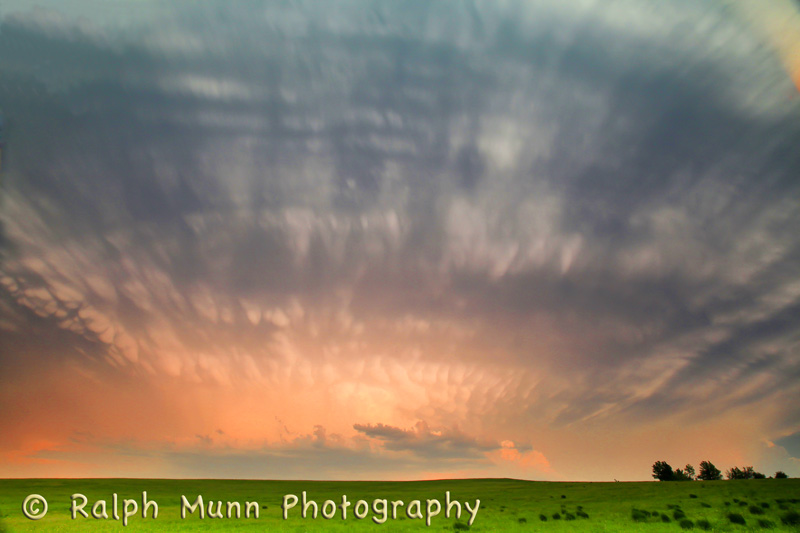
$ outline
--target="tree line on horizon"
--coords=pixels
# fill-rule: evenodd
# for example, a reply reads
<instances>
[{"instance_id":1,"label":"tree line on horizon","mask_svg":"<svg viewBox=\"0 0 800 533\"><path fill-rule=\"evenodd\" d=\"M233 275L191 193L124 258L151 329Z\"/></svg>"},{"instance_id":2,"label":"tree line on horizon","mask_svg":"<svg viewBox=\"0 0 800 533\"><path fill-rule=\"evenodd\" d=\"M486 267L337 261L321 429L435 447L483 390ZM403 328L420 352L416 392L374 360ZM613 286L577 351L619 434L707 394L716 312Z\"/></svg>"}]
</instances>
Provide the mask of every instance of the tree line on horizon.
<instances>
[{"instance_id":1,"label":"tree line on horizon","mask_svg":"<svg viewBox=\"0 0 800 533\"><path fill-rule=\"evenodd\" d=\"M713 481L722 479L722 473L714 464L709 461L702 461L700 464L700 470L697 474L692 464L687 464L683 469L679 468L674 470L666 461L656 461L653 465L653 478L662 481L690 481L694 480ZM741 479L766 479L767 477L763 474L754 470L753 466L746 466L742 468L733 467L725 472L725 476L728 480ZM783 479L788 477L783 471L777 471L774 476L774 479ZM773 480L773 475L768 478Z\"/></svg>"}]
</instances>

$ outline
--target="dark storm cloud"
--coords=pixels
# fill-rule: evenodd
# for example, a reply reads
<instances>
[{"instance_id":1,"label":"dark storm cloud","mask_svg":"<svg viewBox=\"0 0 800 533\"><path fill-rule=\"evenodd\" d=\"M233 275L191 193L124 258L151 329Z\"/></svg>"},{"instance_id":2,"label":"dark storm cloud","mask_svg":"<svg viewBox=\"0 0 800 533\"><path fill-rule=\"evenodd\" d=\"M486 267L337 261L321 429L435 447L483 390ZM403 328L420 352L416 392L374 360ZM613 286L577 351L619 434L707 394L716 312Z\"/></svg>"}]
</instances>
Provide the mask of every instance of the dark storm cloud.
<instances>
[{"instance_id":1,"label":"dark storm cloud","mask_svg":"<svg viewBox=\"0 0 800 533\"><path fill-rule=\"evenodd\" d=\"M776 440L775 443L776 444L783 447L788 451L791 456L796 457L800 457L800 433L796 433Z\"/></svg>"},{"instance_id":2,"label":"dark storm cloud","mask_svg":"<svg viewBox=\"0 0 800 533\"><path fill-rule=\"evenodd\" d=\"M377 439L382 442L385 449L392 451L410 451L416 456L428 458L435 458L443 460L456 459L481 459L484 452L500 449L501 445L497 443L479 442L473 437L467 435L456 429L433 431L425 423L419 423L415 428L406 430L399 428L382 424L355 424L354 429L363 434Z\"/></svg>"},{"instance_id":3,"label":"dark storm cloud","mask_svg":"<svg viewBox=\"0 0 800 533\"><path fill-rule=\"evenodd\" d=\"M7 359L18 360L29 343L64 346L64 356L101 358L115 350L131 361L159 362L164 352L214 350L253 353L260 364L277 361L282 331L290 328L306 357L321 357L320 336L338 349L354 338L378 354L383 343L426 349L425 359L504 363L525 372L547 369L550 378L534 396L523 386L492 396L557 426L579 422L598 414L640 416L693 411L704 394L716 399L705 406L716 413L797 390L797 346L800 168L798 105L773 96L780 65L720 9L682 1L630 24L623 3L589 10L512 2L500 8L486 2L361 2L330 9L311 4L205 2L175 8L147 29L115 35L34 12L5 19L0 28L0 100L8 120L8 148L2 159L9 214L4 216L2 308ZM392 426L354 426L356 430L382 441L387 450L410 451L422 457L476 457L489 449L459 434L418 436ZM220 458L220 472L258 459L235 454ZM37 301L20 280L36 278L46 294ZM492 407L476 400L468 407L491 419ZM692 30L697 16L712 28L706 35ZM398 334L399 323L408 316L418 321ZM325 459L348 462L349 451Z\"/></svg>"}]
</instances>

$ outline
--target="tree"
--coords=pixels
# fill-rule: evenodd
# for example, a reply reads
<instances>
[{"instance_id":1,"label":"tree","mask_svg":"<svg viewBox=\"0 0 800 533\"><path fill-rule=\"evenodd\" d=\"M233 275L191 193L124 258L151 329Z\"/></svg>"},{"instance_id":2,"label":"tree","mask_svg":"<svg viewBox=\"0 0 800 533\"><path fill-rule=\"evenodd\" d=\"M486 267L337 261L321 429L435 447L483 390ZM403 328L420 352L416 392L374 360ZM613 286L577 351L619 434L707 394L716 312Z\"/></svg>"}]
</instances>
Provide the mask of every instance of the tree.
<instances>
[{"instance_id":1,"label":"tree","mask_svg":"<svg viewBox=\"0 0 800 533\"><path fill-rule=\"evenodd\" d=\"M683 470L679 468L674 471L673 478L674 481L692 481L693 477Z\"/></svg>"},{"instance_id":2,"label":"tree","mask_svg":"<svg viewBox=\"0 0 800 533\"><path fill-rule=\"evenodd\" d=\"M700 464L700 472L698 476L697 475L698 479L707 481L718 480L722 479L722 475L720 470L715 467L710 461L702 461Z\"/></svg>"},{"instance_id":3,"label":"tree","mask_svg":"<svg viewBox=\"0 0 800 533\"><path fill-rule=\"evenodd\" d=\"M745 474L740 468L736 467L732 467L732 468L726 471L725 475L728 480L745 479Z\"/></svg>"},{"instance_id":4,"label":"tree","mask_svg":"<svg viewBox=\"0 0 800 533\"><path fill-rule=\"evenodd\" d=\"M686 474L690 479L694 479L696 477L696 473L694 468L691 464L687 464L686 466L685 464L684 470Z\"/></svg>"},{"instance_id":5,"label":"tree","mask_svg":"<svg viewBox=\"0 0 800 533\"><path fill-rule=\"evenodd\" d=\"M661 481L670 481L674 479L674 473L672 468L669 464L664 461L656 461L653 465L653 477Z\"/></svg>"},{"instance_id":6,"label":"tree","mask_svg":"<svg viewBox=\"0 0 800 533\"><path fill-rule=\"evenodd\" d=\"M762 474L754 471L754 468L751 466L746 466L742 468L734 467L730 469L726 472L726 476L728 480L741 479L755 479L762 478L765 476Z\"/></svg>"},{"instance_id":7,"label":"tree","mask_svg":"<svg viewBox=\"0 0 800 533\"><path fill-rule=\"evenodd\" d=\"M788 478L787 474L782 471L777 471L775 474L775 479L784 479Z\"/></svg>"}]
</instances>

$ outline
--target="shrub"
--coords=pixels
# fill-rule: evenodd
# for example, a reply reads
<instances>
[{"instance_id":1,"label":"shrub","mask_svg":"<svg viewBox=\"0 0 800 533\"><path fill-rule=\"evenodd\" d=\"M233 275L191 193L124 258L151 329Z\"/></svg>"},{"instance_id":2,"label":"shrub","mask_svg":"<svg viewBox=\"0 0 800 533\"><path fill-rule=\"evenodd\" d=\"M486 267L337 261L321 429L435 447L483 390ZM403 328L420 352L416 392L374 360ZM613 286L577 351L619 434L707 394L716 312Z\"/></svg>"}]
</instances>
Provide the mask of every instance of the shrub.
<instances>
[{"instance_id":1,"label":"shrub","mask_svg":"<svg viewBox=\"0 0 800 533\"><path fill-rule=\"evenodd\" d=\"M764 514L764 510L760 506L754 505L750 505L749 508L750 513L753 514L763 515Z\"/></svg>"},{"instance_id":2,"label":"shrub","mask_svg":"<svg viewBox=\"0 0 800 533\"><path fill-rule=\"evenodd\" d=\"M759 519L758 522L760 528L765 529L769 529L774 528L774 524L769 520L763 519Z\"/></svg>"},{"instance_id":3,"label":"shrub","mask_svg":"<svg viewBox=\"0 0 800 533\"><path fill-rule=\"evenodd\" d=\"M789 476L782 471L777 471L775 474L774 478L777 479L785 479Z\"/></svg>"},{"instance_id":4,"label":"shrub","mask_svg":"<svg viewBox=\"0 0 800 533\"><path fill-rule=\"evenodd\" d=\"M562 494L561 497L563 499L567 498L566 497L566 495Z\"/></svg>"},{"instance_id":5,"label":"shrub","mask_svg":"<svg viewBox=\"0 0 800 533\"><path fill-rule=\"evenodd\" d=\"M745 501L739 501L738 504L740 507L744 507L748 505L749 504Z\"/></svg>"},{"instance_id":6,"label":"shrub","mask_svg":"<svg viewBox=\"0 0 800 533\"><path fill-rule=\"evenodd\" d=\"M553 513L552 515L552 519L556 520L560 520L561 519L561 515L558 513Z\"/></svg>"},{"instance_id":7,"label":"shrub","mask_svg":"<svg viewBox=\"0 0 800 533\"><path fill-rule=\"evenodd\" d=\"M589 515L583 511L581 510L580 510L576 512L576 515L582 518L587 519L589 518Z\"/></svg>"},{"instance_id":8,"label":"shrub","mask_svg":"<svg viewBox=\"0 0 800 533\"><path fill-rule=\"evenodd\" d=\"M539 517L540 521L547 521L547 516L543 514L540 514Z\"/></svg>"},{"instance_id":9,"label":"shrub","mask_svg":"<svg viewBox=\"0 0 800 533\"><path fill-rule=\"evenodd\" d=\"M679 520L686 517L685 513L681 510L677 509L673 511L673 517L675 520Z\"/></svg>"},{"instance_id":10,"label":"shrub","mask_svg":"<svg viewBox=\"0 0 800 533\"><path fill-rule=\"evenodd\" d=\"M693 499L695 499L699 497L695 494L689 494L689 497Z\"/></svg>"},{"instance_id":11,"label":"shrub","mask_svg":"<svg viewBox=\"0 0 800 533\"><path fill-rule=\"evenodd\" d=\"M631 512L632 517L633 521L638 522L645 522L650 514L646 511L633 508Z\"/></svg>"},{"instance_id":12,"label":"shrub","mask_svg":"<svg viewBox=\"0 0 800 533\"><path fill-rule=\"evenodd\" d=\"M731 502L727 501L725 501L724 504L726 506L730 506L731 504Z\"/></svg>"},{"instance_id":13,"label":"shrub","mask_svg":"<svg viewBox=\"0 0 800 533\"><path fill-rule=\"evenodd\" d=\"M711 529L711 525L709 521L705 519L699 519L696 524L698 528L705 530L709 530Z\"/></svg>"},{"instance_id":14,"label":"shrub","mask_svg":"<svg viewBox=\"0 0 800 533\"><path fill-rule=\"evenodd\" d=\"M571 513L567 512L564 516L565 520L575 520L576 518L576 516Z\"/></svg>"},{"instance_id":15,"label":"shrub","mask_svg":"<svg viewBox=\"0 0 800 533\"><path fill-rule=\"evenodd\" d=\"M768 509L770 507L769 503L765 502L763 502L760 504L762 508Z\"/></svg>"},{"instance_id":16,"label":"shrub","mask_svg":"<svg viewBox=\"0 0 800 533\"><path fill-rule=\"evenodd\" d=\"M784 503L779 503L778 508L781 510L789 510L789 508L788 504Z\"/></svg>"},{"instance_id":17,"label":"shrub","mask_svg":"<svg viewBox=\"0 0 800 533\"><path fill-rule=\"evenodd\" d=\"M690 520L688 519L684 519L679 522L680 527L683 529L691 529L694 527L694 523Z\"/></svg>"},{"instance_id":18,"label":"shrub","mask_svg":"<svg viewBox=\"0 0 800 533\"><path fill-rule=\"evenodd\" d=\"M800 525L800 513L793 510L786 513L781 516L781 522L785 525Z\"/></svg>"},{"instance_id":19,"label":"shrub","mask_svg":"<svg viewBox=\"0 0 800 533\"><path fill-rule=\"evenodd\" d=\"M741 514L735 513L729 513L727 516L729 521L732 523L736 524L745 525L746 523L744 518Z\"/></svg>"},{"instance_id":20,"label":"shrub","mask_svg":"<svg viewBox=\"0 0 800 533\"><path fill-rule=\"evenodd\" d=\"M453 525L453 530L458 531L466 531L470 530L470 526L468 524L460 522L455 522Z\"/></svg>"},{"instance_id":21,"label":"shrub","mask_svg":"<svg viewBox=\"0 0 800 533\"><path fill-rule=\"evenodd\" d=\"M518 519L518 523L522 524L527 523L527 519L525 517L521 517Z\"/></svg>"},{"instance_id":22,"label":"shrub","mask_svg":"<svg viewBox=\"0 0 800 533\"><path fill-rule=\"evenodd\" d=\"M662 513L660 516L662 522L671 522L671 520L669 516L665 514Z\"/></svg>"},{"instance_id":23,"label":"shrub","mask_svg":"<svg viewBox=\"0 0 800 533\"><path fill-rule=\"evenodd\" d=\"M709 504L705 502L701 502L700 505L705 508L710 508L713 507Z\"/></svg>"}]
</instances>

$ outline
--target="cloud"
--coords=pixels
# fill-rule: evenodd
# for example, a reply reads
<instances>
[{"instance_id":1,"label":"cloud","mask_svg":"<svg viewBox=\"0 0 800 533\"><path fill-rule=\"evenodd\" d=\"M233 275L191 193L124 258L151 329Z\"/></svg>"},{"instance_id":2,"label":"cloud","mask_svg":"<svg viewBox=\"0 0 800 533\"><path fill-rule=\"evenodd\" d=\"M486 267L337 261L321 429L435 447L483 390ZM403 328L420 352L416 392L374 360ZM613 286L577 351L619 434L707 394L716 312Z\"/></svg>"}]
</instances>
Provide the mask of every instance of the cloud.
<instances>
[{"instance_id":1,"label":"cloud","mask_svg":"<svg viewBox=\"0 0 800 533\"><path fill-rule=\"evenodd\" d=\"M791 456L796 457L800 457L800 433L795 433L776 440L775 444L784 448Z\"/></svg>"},{"instance_id":2,"label":"cloud","mask_svg":"<svg viewBox=\"0 0 800 533\"><path fill-rule=\"evenodd\" d=\"M381 424L373 425L354 424L354 429L366 435L377 439L382 442L384 449L392 451L410 451L415 455L427 458L435 458L443 460L454 459L476 459L482 457L484 453L497 448L497 444L489 442L479 442L475 439L464 434L456 428L440 430L431 430L425 422L418 422L413 429L406 430Z\"/></svg>"},{"instance_id":3,"label":"cloud","mask_svg":"<svg viewBox=\"0 0 800 533\"><path fill-rule=\"evenodd\" d=\"M328 450L321 461L361 457L350 448L330 452L330 435L367 439L384 453L408 454L417 460L508 461L543 472L566 470L555 458L565 439L580 439L602 428L630 435L663 419L687 425L737 413L754 423L754 439L795 433L800 419L784 400L797 394L798 241L796 235L798 108L781 90L791 86L778 59L723 5L617 0L598 10L592 4L445 2L434 5L391 2L344 3L334 11L309 4L237 4L220 12L218 2L144 9L122 29L77 2L60 11L23 11L3 16L0 46L0 98L7 116L0 274L0 384L26 383L32 397L45 387L34 379L43 367L63 368L70 376L124 384L134 396L167 389L161 404L183 414L192 410L174 400L189 394L208 410L206 423L193 418L180 428L181 437L212 445L225 436L291 440L289 432L258 423L278 417L290 428L329 427L306 444ZM219 471L271 457L249 449L215 454ZM66 437L13 420L9 434L31 442ZM542 433L541 452L500 443L528 441L531 427ZM109 434L120 433L98 413L93 420ZM199 463L204 450L183 451L186 463ZM234 411L243 401L252 415Z\"/></svg>"},{"instance_id":4,"label":"cloud","mask_svg":"<svg viewBox=\"0 0 800 533\"><path fill-rule=\"evenodd\" d=\"M495 464L513 463L515 468L533 468L544 471L550 470L542 453L523 449L522 453L510 443L478 445L475 439L454 430L439 432L428 430L424 422L419 422L415 429L408 432L380 424L364 428L363 433L373 438L388 429L415 435L409 438L403 437L406 445L395 446L378 437L382 445L372 446L370 440L358 435L351 438L329 433L325 427L317 425L310 434L300 434L283 442L243 443L225 436L197 435L185 442L144 440L140 439L111 440L88 433L74 434L65 444L41 443L38 448L19 458L19 462L33 468L76 464L97 466L115 462L140 476L154 475L158 471L171 476L196 478L231 477L250 479L369 479L390 476L402 479L419 478L421 472L431 472L446 468L464 471L480 471Z\"/></svg>"}]
</instances>

